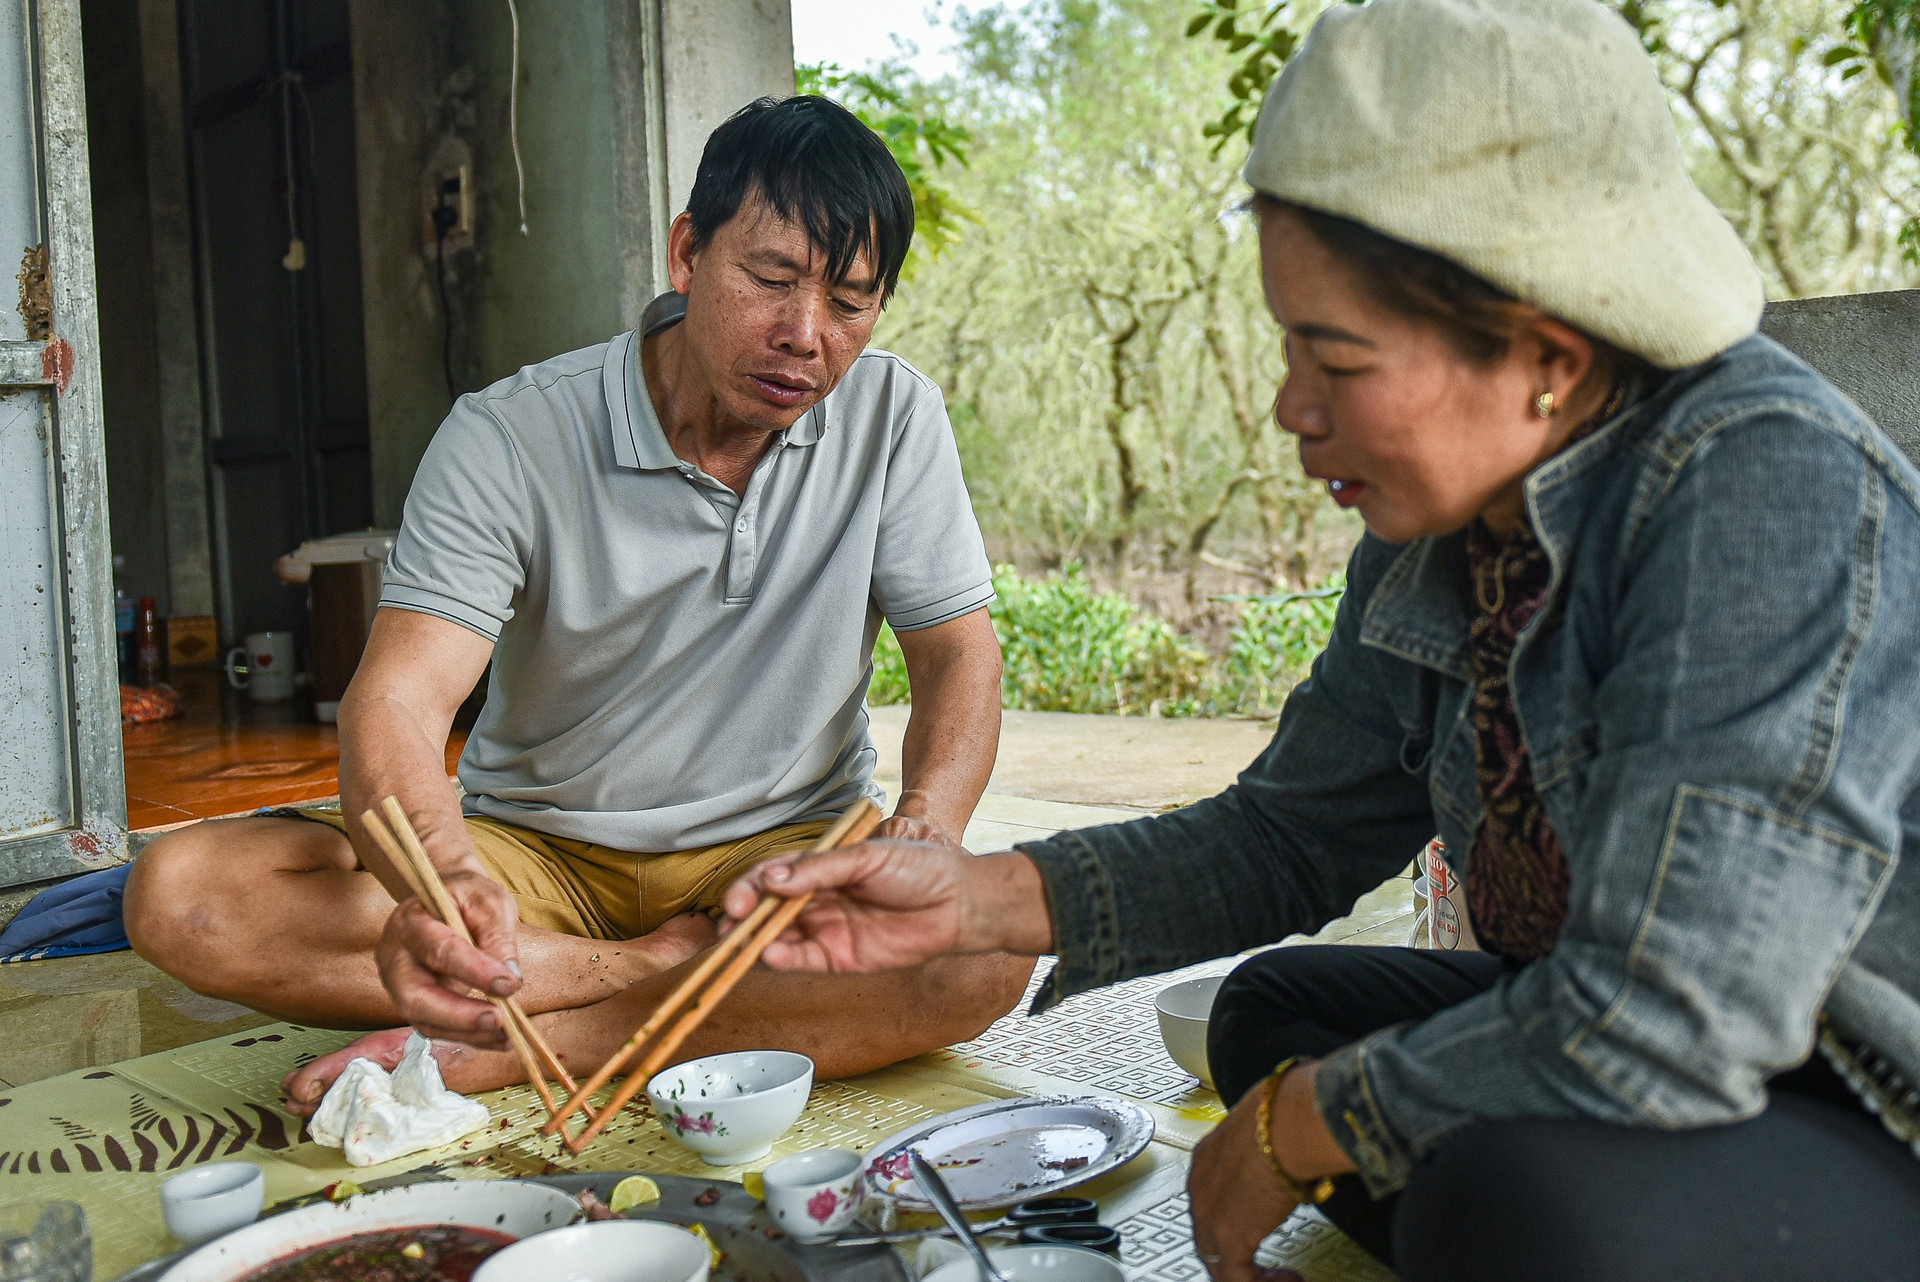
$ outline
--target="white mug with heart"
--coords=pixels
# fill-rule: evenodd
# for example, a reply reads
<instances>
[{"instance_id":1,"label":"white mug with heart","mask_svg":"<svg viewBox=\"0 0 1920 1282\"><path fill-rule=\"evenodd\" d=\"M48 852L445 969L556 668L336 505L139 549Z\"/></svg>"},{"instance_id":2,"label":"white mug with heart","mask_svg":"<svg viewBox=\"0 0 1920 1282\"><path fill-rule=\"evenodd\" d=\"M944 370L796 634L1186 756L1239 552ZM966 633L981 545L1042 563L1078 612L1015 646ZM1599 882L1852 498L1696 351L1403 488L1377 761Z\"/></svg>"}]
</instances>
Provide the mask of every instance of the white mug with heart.
<instances>
[{"instance_id":1,"label":"white mug with heart","mask_svg":"<svg viewBox=\"0 0 1920 1282\"><path fill-rule=\"evenodd\" d=\"M860 1203L859 1185L864 1161L858 1153L842 1149L821 1149L794 1154L770 1164L763 1172L766 1206L776 1223L790 1236L801 1242L820 1242L837 1235L853 1222Z\"/></svg>"},{"instance_id":2,"label":"white mug with heart","mask_svg":"<svg viewBox=\"0 0 1920 1282\"><path fill-rule=\"evenodd\" d=\"M295 687L295 650L293 633L286 631L266 631L246 635L244 646L234 648L227 657L225 667L229 682L237 689L244 689L255 702L276 702L291 697Z\"/></svg>"}]
</instances>

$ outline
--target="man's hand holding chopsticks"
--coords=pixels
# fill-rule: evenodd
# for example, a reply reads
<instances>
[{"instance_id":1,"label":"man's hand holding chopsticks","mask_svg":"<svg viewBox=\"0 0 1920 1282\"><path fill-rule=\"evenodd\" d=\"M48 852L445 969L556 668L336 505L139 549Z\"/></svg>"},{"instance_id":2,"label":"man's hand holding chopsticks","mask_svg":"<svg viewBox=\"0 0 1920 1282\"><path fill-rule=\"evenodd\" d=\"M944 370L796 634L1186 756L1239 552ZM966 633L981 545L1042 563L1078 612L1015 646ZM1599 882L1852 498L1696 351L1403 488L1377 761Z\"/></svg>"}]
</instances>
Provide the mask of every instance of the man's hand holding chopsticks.
<instances>
[{"instance_id":1,"label":"man's hand holding chopsticks","mask_svg":"<svg viewBox=\"0 0 1920 1282\"><path fill-rule=\"evenodd\" d=\"M1002 952L1036 957L1051 950L1053 934L1039 872L1026 856L1014 852L977 858L954 846L877 839L848 849L771 861L750 871L729 889L724 901L723 933L750 914L765 894L794 898L811 891L814 897L792 926L761 958L772 969L856 973L908 968L943 956Z\"/></svg>"},{"instance_id":2,"label":"man's hand holding chopsticks","mask_svg":"<svg viewBox=\"0 0 1920 1282\"><path fill-rule=\"evenodd\" d=\"M438 920L418 898L406 898L390 917L375 954L383 982L402 1019L428 1037L457 1041L485 1049L508 1049L509 1042L501 1026L501 1010L472 992L510 997L522 987L517 956L518 905L511 895L477 868L446 870L441 876L474 939L471 945Z\"/></svg>"}]
</instances>

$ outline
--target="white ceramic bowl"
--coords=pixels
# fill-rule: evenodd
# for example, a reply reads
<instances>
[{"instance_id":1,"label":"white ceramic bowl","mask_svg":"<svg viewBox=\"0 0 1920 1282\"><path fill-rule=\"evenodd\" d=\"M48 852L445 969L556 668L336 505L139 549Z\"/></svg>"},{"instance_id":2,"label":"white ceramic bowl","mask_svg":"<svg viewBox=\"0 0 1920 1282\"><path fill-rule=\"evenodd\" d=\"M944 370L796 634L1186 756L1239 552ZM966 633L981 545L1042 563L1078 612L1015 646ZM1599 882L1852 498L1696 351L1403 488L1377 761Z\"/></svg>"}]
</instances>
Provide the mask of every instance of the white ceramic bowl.
<instances>
[{"instance_id":1,"label":"white ceramic bowl","mask_svg":"<svg viewBox=\"0 0 1920 1282\"><path fill-rule=\"evenodd\" d=\"M793 1125L803 1111L811 1090L814 1066L810 1058L791 1052L769 1050L729 1053L690 1061L659 1073L646 1086L655 1113L668 1134L701 1155L710 1166L733 1166L766 1156L773 1142Z\"/></svg>"},{"instance_id":2,"label":"white ceramic bowl","mask_svg":"<svg viewBox=\"0 0 1920 1282\"><path fill-rule=\"evenodd\" d=\"M159 1193L164 1219L172 1236L186 1246L196 1245L256 1221L264 1203L265 1179L261 1167L249 1162L221 1162L195 1168L164 1180Z\"/></svg>"},{"instance_id":3,"label":"white ceramic bowl","mask_svg":"<svg viewBox=\"0 0 1920 1282\"><path fill-rule=\"evenodd\" d=\"M1213 1090L1214 1084L1207 1056L1207 1029L1212 1006L1226 976L1210 976L1174 984L1159 991L1155 1002L1162 1039L1171 1058L1181 1067L1198 1078L1203 1086Z\"/></svg>"},{"instance_id":4,"label":"white ceramic bowl","mask_svg":"<svg viewBox=\"0 0 1920 1282\"><path fill-rule=\"evenodd\" d=\"M677 1225L647 1221L617 1220L582 1224L529 1237L486 1259L473 1275L472 1282L623 1282L707 1282L711 1256L705 1243Z\"/></svg>"},{"instance_id":5,"label":"white ceramic bowl","mask_svg":"<svg viewBox=\"0 0 1920 1282\"><path fill-rule=\"evenodd\" d=\"M1010 1246L989 1249L988 1254L996 1268L1012 1282L1125 1282L1125 1273L1118 1263L1101 1252L1075 1247L1033 1246ZM979 1270L971 1257L964 1257L942 1265L926 1275L922 1282L980 1282Z\"/></svg>"},{"instance_id":6,"label":"white ceramic bowl","mask_svg":"<svg viewBox=\"0 0 1920 1282\"><path fill-rule=\"evenodd\" d=\"M582 1213L577 1201L560 1190L536 1184L481 1180L427 1182L358 1195L339 1203L319 1203L271 1217L206 1244L173 1264L158 1282L233 1282L285 1256L353 1234L420 1225L453 1224L493 1231L516 1239L568 1224Z\"/></svg>"}]
</instances>

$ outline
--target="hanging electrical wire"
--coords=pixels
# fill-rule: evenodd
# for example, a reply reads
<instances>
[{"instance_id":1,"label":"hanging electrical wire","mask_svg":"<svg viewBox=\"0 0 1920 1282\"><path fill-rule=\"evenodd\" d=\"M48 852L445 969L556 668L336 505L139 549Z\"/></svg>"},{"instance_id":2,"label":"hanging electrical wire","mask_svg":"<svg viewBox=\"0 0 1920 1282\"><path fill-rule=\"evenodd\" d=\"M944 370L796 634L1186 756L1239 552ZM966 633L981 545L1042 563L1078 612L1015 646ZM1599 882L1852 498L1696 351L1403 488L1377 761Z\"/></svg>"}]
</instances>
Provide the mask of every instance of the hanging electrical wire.
<instances>
[{"instance_id":1,"label":"hanging electrical wire","mask_svg":"<svg viewBox=\"0 0 1920 1282\"><path fill-rule=\"evenodd\" d=\"M289 71L276 79L281 93L282 152L284 164L284 179L288 236L288 248L281 261L282 268L291 272L303 271L307 264L306 246L299 233L296 161L294 150L293 99L296 88L300 89L304 99L304 88L297 73ZM311 160L311 112L309 106L309 160Z\"/></svg>"},{"instance_id":2,"label":"hanging electrical wire","mask_svg":"<svg viewBox=\"0 0 1920 1282\"><path fill-rule=\"evenodd\" d=\"M457 222L457 211L446 203L447 193L443 182L435 191L435 204L431 215L436 237L436 274L442 321L442 372L449 400L457 400L460 394L453 372L451 344L451 315L447 275L447 236Z\"/></svg>"},{"instance_id":3,"label":"hanging electrical wire","mask_svg":"<svg viewBox=\"0 0 1920 1282\"><path fill-rule=\"evenodd\" d=\"M528 236L525 191L525 176L519 144L517 122L517 91L520 72L520 28L516 0L506 0L511 22L512 39L509 102L510 143L516 171L520 235Z\"/></svg>"}]
</instances>

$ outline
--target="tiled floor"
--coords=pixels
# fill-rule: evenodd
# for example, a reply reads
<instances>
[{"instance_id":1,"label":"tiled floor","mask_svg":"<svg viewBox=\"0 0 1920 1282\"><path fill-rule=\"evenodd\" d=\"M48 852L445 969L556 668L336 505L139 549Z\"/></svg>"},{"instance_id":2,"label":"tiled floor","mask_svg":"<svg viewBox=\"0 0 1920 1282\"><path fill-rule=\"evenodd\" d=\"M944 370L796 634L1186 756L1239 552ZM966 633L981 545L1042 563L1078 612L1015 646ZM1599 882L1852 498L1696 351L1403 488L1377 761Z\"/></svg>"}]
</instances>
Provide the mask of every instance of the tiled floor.
<instances>
[{"instance_id":1,"label":"tiled floor","mask_svg":"<svg viewBox=\"0 0 1920 1282\"><path fill-rule=\"evenodd\" d=\"M263 806L296 804L337 793L339 746L336 727L313 722L301 698L278 704L253 704L227 686L219 670L208 668L176 674L174 682L187 710L185 717L123 728L130 829L140 830L231 814ZM467 736L457 730L447 746L448 773L452 773Z\"/></svg>"}]
</instances>

